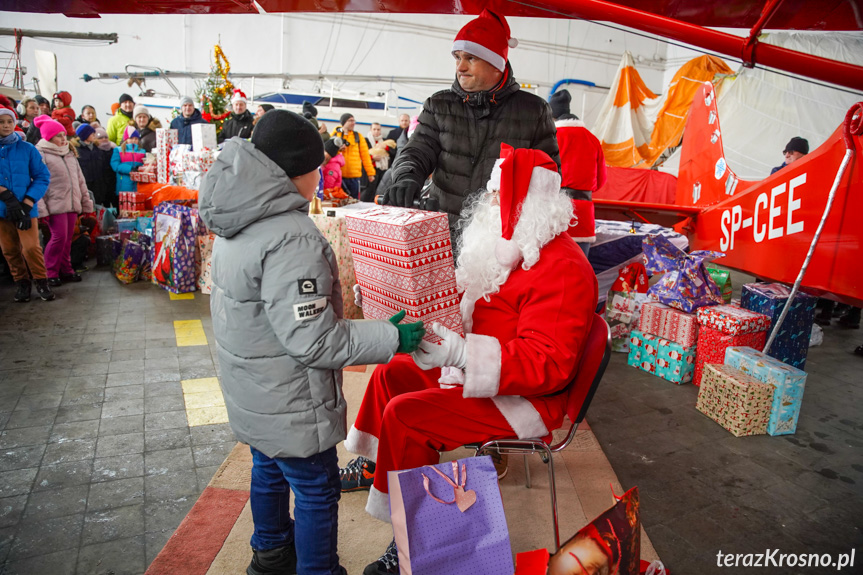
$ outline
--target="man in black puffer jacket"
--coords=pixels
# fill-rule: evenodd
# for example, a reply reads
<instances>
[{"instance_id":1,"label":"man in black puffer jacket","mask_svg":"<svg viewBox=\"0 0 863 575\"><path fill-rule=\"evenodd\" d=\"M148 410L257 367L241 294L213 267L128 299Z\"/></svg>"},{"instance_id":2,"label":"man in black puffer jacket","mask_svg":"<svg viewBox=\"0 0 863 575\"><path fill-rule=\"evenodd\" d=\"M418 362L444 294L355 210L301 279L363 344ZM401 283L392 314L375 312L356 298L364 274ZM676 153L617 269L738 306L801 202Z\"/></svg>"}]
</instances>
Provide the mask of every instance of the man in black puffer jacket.
<instances>
[{"instance_id":1,"label":"man in black puffer jacket","mask_svg":"<svg viewBox=\"0 0 863 575\"><path fill-rule=\"evenodd\" d=\"M461 29L455 39L452 52L456 60L456 80L450 89L436 93L424 103L417 128L391 168L391 180L381 184L384 201L391 205L410 207L417 198L427 177L432 174L431 195L439 200L441 210L449 213L451 225L455 224L469 195L486 185L495 162L500 157L500 143L506 143L516 148L532 148L544 151L560 166L560 160L551 110L544 100L533 94L521 91L507 60L508 48L517 45L504 18L487 9Z\"/></svg>"},{"instance_id":2,"label":"man in black puffer jacket","mask_svg":"<svg viewBox=\"0 0 863 575\"><path fill-rule=\"evenodd\" d=\"M250 139L254 123L254 116L247 110L247 100L245 95L240 89L235 90L231 101L232 109L230 116L226 119L218 136L218 142L224 142L235 136L244 139Z\"/></svg>"}]
</instances>

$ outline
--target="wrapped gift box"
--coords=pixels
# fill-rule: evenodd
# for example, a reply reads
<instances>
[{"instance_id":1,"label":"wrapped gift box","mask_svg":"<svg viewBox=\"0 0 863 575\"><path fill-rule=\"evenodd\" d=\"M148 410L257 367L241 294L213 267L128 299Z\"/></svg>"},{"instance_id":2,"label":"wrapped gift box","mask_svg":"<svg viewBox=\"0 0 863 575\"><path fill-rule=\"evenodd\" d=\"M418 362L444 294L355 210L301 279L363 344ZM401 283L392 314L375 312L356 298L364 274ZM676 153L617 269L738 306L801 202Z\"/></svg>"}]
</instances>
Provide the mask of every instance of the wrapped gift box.
<instances>
[{"instance_id":1,"label":"wrapped gift box","mask_svg":"<svg viewBox=\"0 0 863 575\"><path fill-rule=\"evenodd\" d=\"M782 324L780 330L766 354L798 369L804 369L808 352L810 336L814 320L817 298L805 293L798 292ZM770 329L771 331L787 303L791 290L786 285L775 283L755 283L743 285L740 303L743 308L766 315L770 318Z\"/></svg>"},{"instance_id":2,"label":"wrapped gift box","mask_svg":"<svg viewBox=\"0 0 863 575\"><path fill-rule=\"evenodd\" d=\"M121 211L146 210L147 199L145 195L132 191L127 192L119 192L118 196L119 202L119 207Z\"/></svg>"},{"instance_id":3,"label":"wrapped gift box","mask_svg":"<svg viewBox=\"0 0 863 575\"><path fill-rule=\"evenodd\" d=\"M309 215L329 243L334 253L339 270L339 279L341 287L343 306L343 317L349 319L363 319L363 311L355 305L353 287L357 284L354 262L348 237L346 217L330 217L320 214Z\"/></svg>"},{"instance_id":4,"label":"wrapped gift box","mask_svg":"<svg viewBox=\"0 0 863 575\"><path fill-rule=\"evenodd\" d=\"M116 220L119 233L120 232L128 231L130 232L135 230L137 222L136 218L124 218Z\"/></svg>"},{"instance_id":5,"label":"wrapped gift box","mask_svg":"<svg viewBox=\"0 0 863 575\"><path fill-rule=\"evenodd\" d=\"M656 335L662 338L676 342L686 349L692 347L697 343L698 325L697 316L693 313L687 313L657 302L647 302L642 305L638 327L639 331Z\"/></svg>"},{"instance_id":6,"label":"wrapped gift box","mask_svg":"<svg viewBox=\"0 0 863 575\"><path fill-rule=\"evenodd\" d=\"M736 368L750 376L773 387L774 391L770 417L766 432L771 435L794 434L802 402L807 373L749 347L731 346L726 351L725 364Z\"/></svg>"},{"instance_id":7,"label":"wrapped gift box","mask_svg":"<svg viewBox=\"0 0 863 575\"><path fill-rule=\"evenodd\" d=\"M149 172L142 172L134 171L129 173L130 179L135 182L146 183L157 183L157 174Z\"/></svg>"},{"instance_id":8,"label":"wrapped gift box","mask_svg":"<svg viewBox=\"0 0 863 575\"><path fill-rule=\"evenodd\" d=\"M638 330L633 330L630 335L630 350L628 358L628 364L653 374L677 384L687 383L692 380L695 360L695 347L685 348L676 342L658 337L652 334L645 334Z\"/></svg>"},{"instance_id":9,"label":"wrapped gift box","mask_svg":"<svg viewBox=\"0 0 863 575\"><path fill-rule=\"evenodd\" d=\"M694 251L687 253L671 243L669 239L661 235L646 235L643 241L643 259L648 272L652 273L667 272L648 291L652 298L670 306L690 313L704 306L709 306L722 302L720 290L705 269L705 262L724 256L723 252L707 251Z\"/></svg>"},{"instance_id":10,"label":"wrapped gift box","mask_svg":"<svg viewBox=\"0 0 863 575\"><path fill-rule=\"evenodd\" d=\"M700 385L705 364L714 363L722 363L725 358L726 349L732 346L746 346L758 349L762 349L766 340L767 331L733 335L725 333L711 327L700 325L697 343L695 370L693 381L694 385Z\"/></svg>"},{"instance_id":11,"label":"wrapped gift box","mask_svg":"<svg viewBox=\"0 0 863 575\"><path fill-rule=\"evenodd\" d=\"M198 151L206 148L211 150L217 148L217 138L215 125L207 123L200 123L191 125L192 145L192 149Z\"/></svg>"},{"instance_id":12,"label":"wrapped gift box","mask_svg":"<svg viewBox=\"0 0 863 575\"><path fill-rule=\"evenodd\" d=\"M697 320L700 325L710 327L730 335L739 335L764 331L770 327L770 318L763 314L747 310L730 304L707 307L698 309Z\"/></svg>"},{"instance_id":13,"label":"wrapped gift box","mask_svg":"<svg viewBox=\"0 0 863 575\"><path fill-rule=\"evenodd\" d=\"M402 309L407 311L406 321L424 321L427 330L425 339L433 343L440 340L431 330L432 322L438 322L458 333L463 333L447 214L412 209L389 207L377 207L346 214L346 225L358 283L363 292L363 315L369 319L386 319Z\"/></svg>"},{"instance_id":14,"label":"wrapped gift box","mask_svg":"<svg viewBox=\"0 0 863 575\"><path fill-rule=\"evenodd\" d=\"M109 235L96 237L96 253L97 265L101 266L106 265L112 265L115 257L114 250L114 242L115 236Z\"/></svg>"},{"instance_id":15,"label":"wrapped gift box","mask_svg":"<svg viewBox=\"0 0 863 575\"><path fill-rule=\"evenodd\" d=\"M174 129L166 129L160 128L156 130L156 145L155 149L156 155L156 169L157 183L170 184L171 169L170 171L170 155L172 150L178 143L178 130Z\"/></svg>"},{"instance_id":16,"label":"wrapped gift box","mask_svg":"<svg viewBox=\"0 0 863 575\"><path fill-rule=\"evenodd\" d=\"M773 387L758 380L729 365L715 364L705 364L704 377L699 390L696 408L736 436L766 434L773 396Z\"/></svg>"},{"instance_id":17,"label":"wrapped gift box","mask_svg":"<svg viewBox=\"0 0 863 575\"><path fill-rule=\"evenodd\" d=\"M606 317L609 324L612 340L612 351L626 353L630 352L629 339L629 334L638 324L641 307L647 298L646 293L639 293L634 291L626 292L617 292L611 291L606 304Z\"/></svg>"},{"instance_id":18,"label":"wrapped gift box","mask_svg":"<svg viewBox=\"0 0 863 575\"><path fill-rule=\"evenodd\" d=\"M197 282L198 288L203 294L211 294L212 290L212 255L213 247L216 235L212 233L201 235L197 237L198 252L199 250L201 260L200 271Z\"/></svg>"}]
</instances>

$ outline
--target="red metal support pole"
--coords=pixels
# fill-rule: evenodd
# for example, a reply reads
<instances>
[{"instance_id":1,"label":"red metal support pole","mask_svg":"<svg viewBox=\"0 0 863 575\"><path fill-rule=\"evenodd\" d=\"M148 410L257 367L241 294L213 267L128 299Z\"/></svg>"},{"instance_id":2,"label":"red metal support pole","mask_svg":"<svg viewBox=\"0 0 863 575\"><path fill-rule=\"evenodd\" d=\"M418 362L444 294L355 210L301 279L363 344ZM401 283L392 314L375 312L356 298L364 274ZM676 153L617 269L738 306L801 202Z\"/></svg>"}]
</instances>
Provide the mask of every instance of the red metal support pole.
<instances>
[{"instance_id":1,"label":"red metal support pole","mask_svg":"<svg viewBox=\"0 0 863 575\"><path fill-rule=\"evenodd\" d=\"M696 25L600 0L507 0L512 3L537 8L545 8L560 14L589 20L608 21L739 58L745 40L737 36ZM863 67L811 55L767 44L758 44L758 64L853 89L863 91Z\"/></svg>"},{"instance_id":2,"label":"red metal support pole","mask_svg":"<svg viewBox=\"0 0 863 575\"><path fill-rule=\"evenodd\" d=\"M767 1L758 20L751 29L748 37L744 40L741 55L744 66L749 67L754 67L755 63L755 57L754 53L755 49L758 44L758 37L766 24L782 4L783 0L767 0Z\"/></svg>"}]
</instances>

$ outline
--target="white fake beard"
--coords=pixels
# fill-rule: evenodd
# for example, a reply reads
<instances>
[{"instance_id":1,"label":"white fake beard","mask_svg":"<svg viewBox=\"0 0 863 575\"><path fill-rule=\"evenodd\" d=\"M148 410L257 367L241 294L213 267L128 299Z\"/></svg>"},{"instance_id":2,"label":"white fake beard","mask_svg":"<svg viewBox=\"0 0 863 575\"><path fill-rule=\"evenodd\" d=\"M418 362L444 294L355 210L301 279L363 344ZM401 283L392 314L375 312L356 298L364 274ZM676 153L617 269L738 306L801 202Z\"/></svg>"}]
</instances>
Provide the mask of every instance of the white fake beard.
<instances>
[{"instance_id":1,"label":"white fake beard","mask_svg":"<svg viewBox=\"0 0 863 575\"><path fill-rule=\"evenodd\" d=\"M458 225L463 228L459 241L459 255L456 267L456 278L458 289L464 294L460 305L465 332L470 332L472 327L472 315L476 301L498 292L513 270L499 263L495 253L496 246L502 235L502 225L499 205L492 205L493 193L483 193L465 207L462 218ZM521 267L526 270L535 265L539 258L541 248L569 227L574 218L571 200L562 193L529 194L522 205L513 237L523 256Z\"/></svg>"}]
</instances>

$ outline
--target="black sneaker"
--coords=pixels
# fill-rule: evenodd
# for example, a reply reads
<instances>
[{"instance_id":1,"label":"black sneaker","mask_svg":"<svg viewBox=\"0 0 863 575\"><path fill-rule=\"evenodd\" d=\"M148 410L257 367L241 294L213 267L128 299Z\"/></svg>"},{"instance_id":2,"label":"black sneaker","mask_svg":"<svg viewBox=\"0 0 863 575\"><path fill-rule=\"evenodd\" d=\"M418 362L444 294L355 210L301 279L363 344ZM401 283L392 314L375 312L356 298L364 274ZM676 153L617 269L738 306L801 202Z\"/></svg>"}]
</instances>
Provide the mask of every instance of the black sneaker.
<instances>
[{"instance_id":1,"label":"black sneaker","mask_svg":"<svg viewBox=\"0 0 863 575\"><path fill-rule=\"evenodd\" d=\"M246 571L247 575L293 575L297 574L296 567L297 560L295 547L292 543L285 546L270 550L259 550L253 549L253 557L251 562Z\"/></svg>"},{"instance_id":2,"label":"black sneaker","mask_svg":"<svg viewBox=\"0 0 863 575\"><path fill-rule=\"evenodd\" d=\"M82 277L77 273L73 273L71 274L61 274L59 279L63 282L68 283L76 283L82 281Z\"/></svg>"},{"instance_id":3,"label":"black sneaker","mask_svg":"<svg viewBox=\"0 0 863 575\"><path fill-rule=\"evenodd\" d=\"M47 280L47 284L51 287L58 287L62 285L62 282L59 277L55 278L48 278Z\"/></svg>"},{"instance_id":4,"label":"black sneaker","mask_svg":"<svg viewBox=\"0 0 863 575\"><path fill-rule=\"evenodd\" d=\"M341 481L341 492L349 492L363 490L369 490L373 483L376 464L367 458L360 457L350 461L345 468L340 469L339 473Z\"/></svg>"},{"instance_id":5,"label":"black sneaker","mask_svg":"<svg viewBox=\"0 0 863 575\"><path fill-rule=\"evenodd\" d=\"M32 285L30 279L23 279L16 282L17 286L16 292L14 296L14 301L20 303L29 302L31 298L31 293Z\"/></svg>"},{"instance_id":6,"label":"black sneaker","mask_svg":"<svg viewBox=\"0 0 863 575\"><path fill-rule=\"evenodd\" d=\"M49 280L43 279L36 279L35 282L36 290L38 294L43 301L50 301L55 299L55 294L51 290L49 286Z\"/></svg>"},{"instance_id":7,"label":"black sneaker","mask_svg":"<svg viewBox=\"0 0 863 575\"><path fill-rule=\"evenodd\" d=\"M399 573L399 566L398 553L395 541L394 539L387 548L384 554L376 561L366 566L362 575L387 575Z\"/></svg>"}]
</instances>

